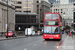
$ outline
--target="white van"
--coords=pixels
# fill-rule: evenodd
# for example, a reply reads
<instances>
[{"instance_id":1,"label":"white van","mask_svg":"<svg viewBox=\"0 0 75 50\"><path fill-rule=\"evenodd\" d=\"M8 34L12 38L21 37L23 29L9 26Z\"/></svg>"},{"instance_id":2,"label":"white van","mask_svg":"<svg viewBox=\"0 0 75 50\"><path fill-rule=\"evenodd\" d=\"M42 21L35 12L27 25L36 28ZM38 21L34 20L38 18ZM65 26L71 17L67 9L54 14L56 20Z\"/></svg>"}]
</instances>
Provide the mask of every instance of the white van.
<instances>
[{"instance_id":1,"label":"white van","mask_svg":"<svg viewBox=\"0 0 75 50\"><path fill-rule=\"evenodd\" d=\"M27 28L25 30L25 35L30 35L32 35L32 29L31 28ZM28 29L28 34L27 33L27 29Z\"/></svg>"}]
</instances>

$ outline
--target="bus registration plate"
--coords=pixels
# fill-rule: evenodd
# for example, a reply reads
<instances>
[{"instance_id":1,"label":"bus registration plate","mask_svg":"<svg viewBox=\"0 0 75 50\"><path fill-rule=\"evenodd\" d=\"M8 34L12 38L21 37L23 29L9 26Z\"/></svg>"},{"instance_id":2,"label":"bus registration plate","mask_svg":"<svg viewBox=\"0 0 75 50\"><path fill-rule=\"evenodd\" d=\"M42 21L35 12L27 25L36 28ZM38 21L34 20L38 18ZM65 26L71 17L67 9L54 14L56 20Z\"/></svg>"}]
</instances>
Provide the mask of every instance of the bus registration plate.
<instances>
[{"instance_id":1,"label":"bus registration plate","mask_svg":"<svg viewBox=\"0 0 75 50\"><path fill-rule=\"evenodd\" d=\"M49 39L54 39L52 37Z\"/></svg>"}]
</instances>

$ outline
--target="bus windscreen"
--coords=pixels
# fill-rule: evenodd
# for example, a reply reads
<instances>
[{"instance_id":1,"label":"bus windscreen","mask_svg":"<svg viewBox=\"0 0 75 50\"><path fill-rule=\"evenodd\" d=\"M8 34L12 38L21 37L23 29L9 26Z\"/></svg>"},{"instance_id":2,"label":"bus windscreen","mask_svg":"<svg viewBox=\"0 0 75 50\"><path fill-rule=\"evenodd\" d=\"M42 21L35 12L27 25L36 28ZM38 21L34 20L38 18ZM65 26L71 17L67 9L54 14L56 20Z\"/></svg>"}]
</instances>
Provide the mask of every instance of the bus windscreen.
<instances>
[{"instance_id":1,"label":"bus windscreen","mask_svg":"<svg viewBox=\"0 0 75 50\"><path fill-rule=\"evenodd\" d=\"M45 25L59 25L59 21L45 21Z\"/></svg>"},{"instance_id":2,"label":"bus windscreen","mask_svg":"<svg viewBox=\"0 0 75 50\"><path fill-rule=\"evenodd\" d=\"M58 34L59 32L59 27L55 27L45 26L44 29L44 33L51 34Z\"/></svg>"},{"instance_id":3,"label":"bus windscreen","mask_svg":"<svg viewBox=\"0 0 75 50\"><path fill-rule=\"evenodd\" d=\"M59 18L59 14L45 14L45 19L53 19L56 20L54 19L58 20Z\"/></svg>"}]
</instances>

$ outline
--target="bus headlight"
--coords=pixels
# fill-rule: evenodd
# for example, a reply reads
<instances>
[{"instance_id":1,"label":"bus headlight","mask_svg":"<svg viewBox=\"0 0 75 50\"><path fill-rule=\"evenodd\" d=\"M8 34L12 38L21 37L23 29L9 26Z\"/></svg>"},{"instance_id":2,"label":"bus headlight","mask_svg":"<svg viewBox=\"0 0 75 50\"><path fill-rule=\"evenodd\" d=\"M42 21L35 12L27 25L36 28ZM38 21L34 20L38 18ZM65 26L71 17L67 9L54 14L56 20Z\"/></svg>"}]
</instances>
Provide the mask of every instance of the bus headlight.
<instances>
[{"instance_id":1,"label":"bus headlight","mask_svg":"<svg viewBox=\"0 0 75 50\"><path fill-rule=\"evenodd\" d=\"M45 36L46 36L46 35L45 34Z\"/></svg>"},{"instance_id":2,"label":"bus headlight","mask_svg":"<svg viewBox=\"0 0 75 50\"><path fill-rule=\"evenodd\" d=\"M55 35L55 37L58 37L58 35Z\"/></svg>"},{"instance_id":3,"label":"bus headlight","mask_svg":"<svg viewBox=\"0 0 75 50\"><path fill-rule=\"evenodd\" d=\"M58 35L55 36L58 37Z\"/></svg>"}]
</instances>

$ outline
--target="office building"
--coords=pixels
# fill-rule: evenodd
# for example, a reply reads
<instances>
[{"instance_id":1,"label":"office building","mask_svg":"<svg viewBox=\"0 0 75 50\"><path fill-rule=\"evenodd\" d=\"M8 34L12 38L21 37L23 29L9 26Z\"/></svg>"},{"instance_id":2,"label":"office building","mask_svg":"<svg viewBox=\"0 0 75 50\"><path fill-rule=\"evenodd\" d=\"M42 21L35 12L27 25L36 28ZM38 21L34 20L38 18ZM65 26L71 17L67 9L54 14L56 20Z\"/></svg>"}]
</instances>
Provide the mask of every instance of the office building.
<instances>
[{"instance_id":1,"label":"office building","mask_svg":"<svg viewBox=\"0 0 75 50\"><path fill-rule=\"evenodd\" d=\"M33 26L39 29L40 27L43 27L43 17L44 17L44 12L50 12L50 4L43 0L40 0L40 3L39 3L39 0L13 0L13 3L14 3L16 10L16 11L15 11L16 13L15 14L16 14L15 19L16 21L15 22L16 22L15 29L16 29L16 31L24 31L25 30L25 28L29 27L28 28L30 27ZM21 30L18 29L20 26ZM40 8L39 8L39 5L40 5ZM40 13L40 16L39 16L39 13ZM41 25L41 26L38 25ZM40 12L39 11L40 10ZM41 3L41 4L40 3ZM41 23L40 22L41 22ZM28 26L27 26L28 25Z\"/></svg>"},{"instance_id":2,"label":"office building","mask_svg":"<svg viewBox=\"0 0 75 50\"><path fill-rule=\"evenodd\" d=\"M73 27L75 31L75 4L74 2L74 6L73 15Z\"/></svg>"},{"instance_id":3,"label":"office building","mask_svg":"<svg viewBox=\"0 0 75 50\"><path fill-rule=\"evenodd\" d=\"M15 27L14 28L15 25L15 7L13 6L13 2L10 0L8 0L8 19L7 17L7 1L5 0L0 0L0 32L4 32L3 33L7 31L7 20L8 20L8 26L9 28L8 29L13 29L14 31Z\"/></svg>"},{"instance_id":4,"label":"office building","mask_svg":"<svg viewBox=\"0 0 75 50\"><path fill-rule=\"evenodd\" d=\"M53 4L52 5L51 11L54 12L60 13L62 17L62 19L63 23L62 21L63 26L68 25L70 26L73 25L73 13L74 5L73 5L75 2L75 0L53 0L53 2L50 0L48 1Z\"/></svg>"}]
</instances>

